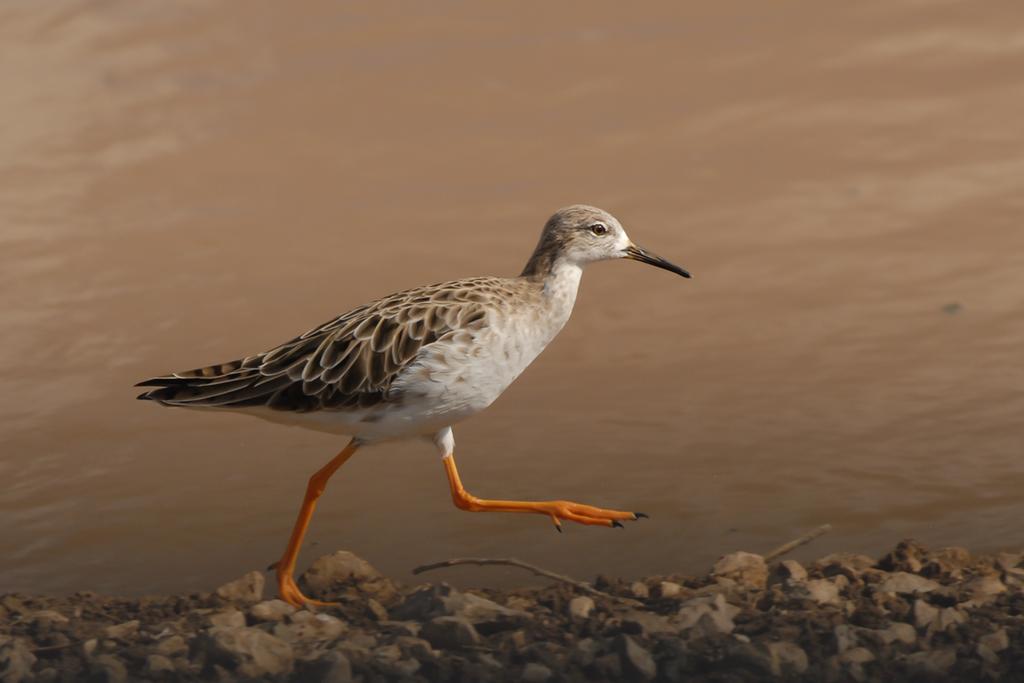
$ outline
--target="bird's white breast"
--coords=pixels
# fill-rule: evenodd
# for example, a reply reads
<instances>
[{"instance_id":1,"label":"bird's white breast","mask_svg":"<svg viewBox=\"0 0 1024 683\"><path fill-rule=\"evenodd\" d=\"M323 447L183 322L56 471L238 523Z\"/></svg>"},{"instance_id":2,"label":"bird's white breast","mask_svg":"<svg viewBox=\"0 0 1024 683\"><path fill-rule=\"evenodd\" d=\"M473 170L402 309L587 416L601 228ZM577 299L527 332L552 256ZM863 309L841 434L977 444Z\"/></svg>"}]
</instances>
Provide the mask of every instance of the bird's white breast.
<instances>
[{"instance_id":1,"label":"bird's white breast","mask_svg":"<svg viewBox=\"0 0 1024 683\"><path fill-rule=\"evenodd\" d=\"M487 325L475 333L455 332L450 338L431 345L396 384L412 411L419 415L430 414L429 424L441 427L466 418L486 408L522 373L564 326L571 314L582 272L578 266L566 265L545 282L539 295L525 300L511 299L497 301L488 307Z\"/></svg>"}]
</instances>

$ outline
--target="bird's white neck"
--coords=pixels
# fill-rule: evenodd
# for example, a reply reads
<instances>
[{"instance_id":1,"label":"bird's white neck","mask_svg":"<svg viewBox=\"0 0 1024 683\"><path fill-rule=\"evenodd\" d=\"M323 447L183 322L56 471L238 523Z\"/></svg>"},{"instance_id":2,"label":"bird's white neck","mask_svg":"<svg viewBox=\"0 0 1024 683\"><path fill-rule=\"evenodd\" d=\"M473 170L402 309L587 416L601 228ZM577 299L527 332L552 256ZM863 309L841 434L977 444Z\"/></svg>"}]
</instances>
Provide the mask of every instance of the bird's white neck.
<instances>
[{"instance_id":1,"label":"bird's white neck","mask_svg":"<svg viewBox=\"0 0 1024 683\"><path fill-rule=\"evenodd\" d=\"M582 269L580 265L560 259L553 264L543 280L543 294L551 310L553 317L559 320L558 329L565 323L571 313L577 294L582 274Z\"/></svg>"},{"instance_id":2,"label":"bird's white neck","mask_svg":"<svg viewBox=\"0 0 1024 683\"><path fill-rule=\"evenodd\" d=\"M543 279L544 294L548 296L571 292L574 297L578 289L582 274L582 266L559 258L553 265L551 269Z\"/></svg>"}]
</instances>

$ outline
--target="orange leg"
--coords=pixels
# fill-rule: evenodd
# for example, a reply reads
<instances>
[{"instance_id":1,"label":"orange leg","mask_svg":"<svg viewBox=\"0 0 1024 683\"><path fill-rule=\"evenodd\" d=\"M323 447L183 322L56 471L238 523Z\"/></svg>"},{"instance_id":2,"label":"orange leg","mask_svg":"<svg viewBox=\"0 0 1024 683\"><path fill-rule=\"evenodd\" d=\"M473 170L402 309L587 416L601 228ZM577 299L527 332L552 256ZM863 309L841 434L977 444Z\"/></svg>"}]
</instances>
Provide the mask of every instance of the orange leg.
<instances>
[{"instance_id":1,"label":"orange leg","mask_svg":"<svg viewBox=\"0 0 1024 683\"><path fill-rule=\"evenodd\" d=\"M360 445L353 439L345 448L326 465L315 473L309 480L305 496L286 548L281 558L275 565L278 588L281 599L296 607L301 607L307 604L325 606L333 604L307 598L301 593L294 579L295 565L303 539L315 509L317 501L322 494L330 477L353 455Z\"/></svg>"},{"instance_id":2,"label":"orange leg","mask_svg":"<svg viewBox=\"0 0 1024 683\"><path fill-rule=\"evenodd\" d=\"M613 527L622 527L620 520L634 520L648 516L646 514L599 508L570 501L561 500L543 501L517 501L480 499L468 493L463 486L457 470L453 454L449 453L442 458L450 485L453 502L459 509L477 512L491 511L536 513L549 516L559 531L561 531L561 520L568 520L583 524Z\"/></svg>"}]
</instances>

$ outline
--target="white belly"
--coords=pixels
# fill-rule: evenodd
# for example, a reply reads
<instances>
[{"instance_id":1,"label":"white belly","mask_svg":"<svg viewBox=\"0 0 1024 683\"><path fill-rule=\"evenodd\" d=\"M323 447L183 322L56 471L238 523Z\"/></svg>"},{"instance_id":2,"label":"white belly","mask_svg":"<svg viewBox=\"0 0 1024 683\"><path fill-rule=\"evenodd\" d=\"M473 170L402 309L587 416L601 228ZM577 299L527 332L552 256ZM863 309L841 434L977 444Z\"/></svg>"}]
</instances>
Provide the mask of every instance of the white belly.
<instances>
[{"instance_id":1,"label":"white belly","mask_svg":"<svg viewBox=\"0 0 1024 683\"><path fill-rule=\"evenodd\" d=\"M497 399L540 353L557 333L563 324L538 325L510 316L484 328L473 337L456 335L452 340L433 344L393 386L404 397L397 413L409 412L417 422L422 418L429 432L458 422L483 410Z\"/></svg>"}]
</instances>

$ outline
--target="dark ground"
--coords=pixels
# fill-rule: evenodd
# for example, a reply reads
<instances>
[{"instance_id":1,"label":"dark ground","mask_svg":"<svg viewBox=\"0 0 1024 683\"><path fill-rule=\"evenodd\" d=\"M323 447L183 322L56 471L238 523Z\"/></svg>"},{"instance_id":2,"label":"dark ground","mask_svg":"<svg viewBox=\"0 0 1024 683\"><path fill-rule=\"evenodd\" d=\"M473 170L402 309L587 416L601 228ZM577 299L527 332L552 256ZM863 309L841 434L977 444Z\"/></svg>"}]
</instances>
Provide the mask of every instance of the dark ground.
<instances>
[{"instance_id":1,"label":"dark ground","mask_svg":"<svg viewBox=\"0 0 1024 683\"><path fill-rule=\"evenodd\" d=\"M263 574L253 572L208 594L127 599L80 593L65 598L10 594L0 597L0 683L75 681L459 681L695 681L1024 681L1024 553L974 557L958 547L932 551L905 541L879 560L856 554L833 554L805 567L789 559L767 564L761 556L738 552L722 558L706 577L664 576L631 583L598 577L595 595L564 583L541 589L460 592L443 583L403 586L383 576L367 563L345 550L319 559L299 581L308 595L340 601L339 607L297 611L280 601L265 599Z\"/></svg>"}]
</instances>

